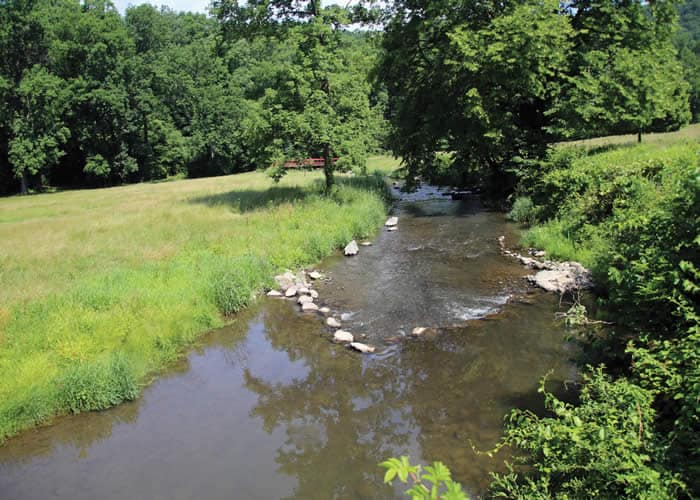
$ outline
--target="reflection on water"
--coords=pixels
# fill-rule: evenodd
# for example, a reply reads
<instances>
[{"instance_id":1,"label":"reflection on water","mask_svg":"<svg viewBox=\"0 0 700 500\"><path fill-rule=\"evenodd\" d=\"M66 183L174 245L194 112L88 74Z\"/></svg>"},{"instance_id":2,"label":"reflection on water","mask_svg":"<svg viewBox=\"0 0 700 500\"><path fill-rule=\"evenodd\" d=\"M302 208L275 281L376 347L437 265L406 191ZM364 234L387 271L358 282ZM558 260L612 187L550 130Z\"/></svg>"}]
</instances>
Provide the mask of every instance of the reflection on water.
<instances>
[{"instance_id":1,"label":"reflection on water","mask_svg":"<svg viewBox=\"0 0 700 500\"><path fill-rule=\"evenodd\" d=\"M351 260L332 259L324 264L333 280L319 287L323 298L338 313L353 312L344 324L355 333L367 335L382 351L374 356L361 356L328 342L329 333L317 317L299 314L287 300L265 300L239 316L233 325L211 333L187 361L149 387L138 401L105 412L62 418L53 426L27 432L0 448L0 490L3 498L184 498L394 498L397 492L384 485L377 463L392 455L409 454L414 461L443 460L472 492L482 491L488 481L488 471L502 469L503 453L494 459L474 453L472 446L486 450L495 444L501 432L503 416L514 406L542 410L536 389L539 378L552 369L551 389L574 376L562 330L553 320L556 299L537 292L530 305L513 302L504 305L505 296L525 294L521 278L524 270L497 255L494 237L508 231L500 215L481 211L473 202L460 203L442 199L427 201L418 197L399 205L400 231L381 235L375 245ZM445 326L434 336L387 345L384 339L417 326ZM498 309L502 312L485 319L463 321Z\"/></svg>"}]
</instances>

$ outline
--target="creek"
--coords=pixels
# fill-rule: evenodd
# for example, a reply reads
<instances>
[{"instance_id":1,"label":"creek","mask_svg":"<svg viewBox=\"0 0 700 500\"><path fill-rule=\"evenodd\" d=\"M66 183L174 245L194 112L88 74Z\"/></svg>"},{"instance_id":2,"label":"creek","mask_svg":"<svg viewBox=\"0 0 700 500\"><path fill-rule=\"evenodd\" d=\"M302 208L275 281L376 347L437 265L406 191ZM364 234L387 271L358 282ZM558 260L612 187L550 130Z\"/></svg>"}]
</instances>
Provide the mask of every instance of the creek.
<instances>
[{"instance_id":1,"label":"creek","mask_svg":"<svg viewBox=\"0 0 700 500\"><path fill-rule=\"evenodd\" d=\"M567 382L575 380L574 345L566 341L566 329L553 318L560 298L529 288L523 277L528 271L499 252L497 237L503 234L511 245L518 241L517 227L506 222L500 213L484 210L475 198L454 201L428 186L397 201L393 213L399 217L399 231L383 231L353 258L333 256L318 265L329 279L317 283L319 302L330 307L345 329L378 348L374 355L362 355L330 342L331 333L317 314L302 314L291 300L263 298L237 316L230 326L208 333L187 357L149 386L137 400L106 411L59 418L50 426L29 430L0 447L0 498L5 499L148 499L395 498L401 491L382 484L383 470L376 465L390 456L409 455L414 463L442 460L471 494L481 494L488 485L488 471L501 471L510 451L505 449L491 458L476 451L492 449L502 432L504 416L515 406L542 413L543 397L536 392L541 377L549 372L547 388L561 395ZM411 330L417 326L438 328L424 337L411 338Z\"/></svg>"}]
</instances>

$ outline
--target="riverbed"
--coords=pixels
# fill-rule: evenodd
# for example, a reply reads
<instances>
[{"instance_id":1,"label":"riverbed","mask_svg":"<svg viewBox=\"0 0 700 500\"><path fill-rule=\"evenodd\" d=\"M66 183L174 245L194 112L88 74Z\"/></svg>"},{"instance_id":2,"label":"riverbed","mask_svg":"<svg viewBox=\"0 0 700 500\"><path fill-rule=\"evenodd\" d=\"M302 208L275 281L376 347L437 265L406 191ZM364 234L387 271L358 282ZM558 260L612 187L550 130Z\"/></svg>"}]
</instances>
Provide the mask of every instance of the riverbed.
<instances>
[{"instance_id":1,"label":"riverbed","mask_svg":"<svg viewBox=\"0 0 700 500\"><path fill-rule=\"evenodd\" d=\"M502 470L509 449L491 458L480 452L493 448L502 432L503 418L514 406L542 413L542 396L536 393L540 378L549 372L548 387L560 394L576 376L573 345L566 341L566 328L554 319L560 298L529 288L523 277L528 271L499 252L497 237L504 234L509 245L518 241L517 227L506 222L501 213L486 211L474 197L455 202L433 187L426 187L397 201L393 213L399 217L398 232L383 231L355 257L334 256L317 265L326 277L316 284L320 299L355 337L378 348L373 355L362 355L330 341L331 333L318 314L301 313L292 300L263 298L235 318L231 326L208 333L191 353L168 373L159 375L138 400L103 412L61 417L53 425L28 431L0 446L0 497L4 499L142 499L394 498L400 491L382 484L383 471L376 464L391 456L409 455L414 462L444 461L471 494L479 495L488 486L488 471ZM410 335L414 327L429 327L429 334L416 339Z\"/></svg>"}]
</instances>

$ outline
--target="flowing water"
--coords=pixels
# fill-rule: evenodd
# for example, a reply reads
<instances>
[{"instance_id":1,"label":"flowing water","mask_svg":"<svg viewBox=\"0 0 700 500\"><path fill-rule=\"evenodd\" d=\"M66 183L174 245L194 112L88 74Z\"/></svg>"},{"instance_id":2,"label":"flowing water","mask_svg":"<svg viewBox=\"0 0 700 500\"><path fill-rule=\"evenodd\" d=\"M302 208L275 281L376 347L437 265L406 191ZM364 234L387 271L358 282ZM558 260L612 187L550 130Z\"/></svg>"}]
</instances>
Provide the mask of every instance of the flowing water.
<instances>
[{"instance_id":1,"label":"flowing water","mask_svg":"<svg viewBox=\"0 0 700 500\"><path fill-rule=\"evenodd\" d=\"M188 358L145 390L138 400L104 412L63 417L51 426L28 431L0 447L0 499L161 499L394 498L400 491L382 484L383 471L376 464L390 456L409 455L414 462L444 461L472 494L480 494L488 484L488 471L502 470L507 449L490 458L475 451L492 449L502 432L503 418L513 406L542 412L542 397L536 393L539 379L550 371L548 387L559 392L575 375L572 346L565 341L566 332L553 318L559 299L527 288L522 267L498 253L497 237L503 233L510 242L516 241L515 229L499 214L483 210L476 200L454 201L427 187L396 203L399 231L381 233L370 247L364 247L353 259L337 256L320 263L329 278L317 285L322 298L349 331L378 347L374 355L361 355L329 342L330 333L319 316L300 313L291 301L265 298L238 316L231 326L209 333ZM437 328L417 340L410 333L417 326Z\"/></svg>"}]
</instances>

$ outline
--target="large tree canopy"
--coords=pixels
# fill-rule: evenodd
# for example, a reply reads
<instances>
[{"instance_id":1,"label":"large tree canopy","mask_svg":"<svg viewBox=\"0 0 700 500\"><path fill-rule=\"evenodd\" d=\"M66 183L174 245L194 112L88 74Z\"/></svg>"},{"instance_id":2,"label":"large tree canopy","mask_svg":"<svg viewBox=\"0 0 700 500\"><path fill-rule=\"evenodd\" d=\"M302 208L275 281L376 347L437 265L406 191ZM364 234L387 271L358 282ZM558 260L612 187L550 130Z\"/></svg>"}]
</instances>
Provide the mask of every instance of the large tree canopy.
<instances>
[{"instance_id":1,"label":"large tree canopy","mask_svg":"<svg viewBox=\"0 0 700 500\"><path fill-rule=\"evenodd\" d=\"M674 2L614 2L581 0L566 4L539 0L484 2L449 0L429 1L409 0L394 2L385 31L383 60L379 71L389 90L391 118L393 126L392 147L404 160L411 174L434 171L438 151L449 151L465 170L476 168L502 190L512 188L513 177L508 175L542 154L549 143L558 140L619 133L658 131L676 128L689 120L687 87L671 41L675 20Z\"/></svg>"}]
</instances>

